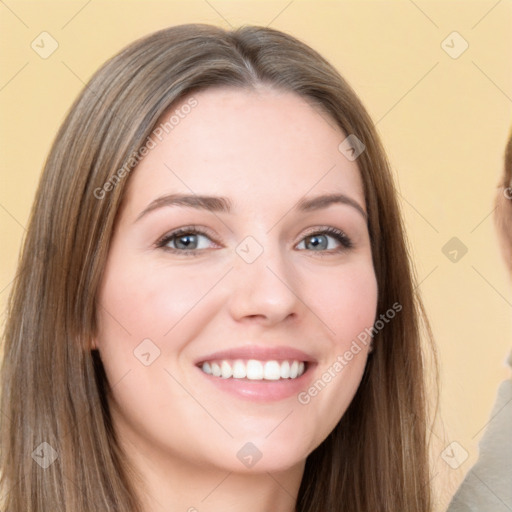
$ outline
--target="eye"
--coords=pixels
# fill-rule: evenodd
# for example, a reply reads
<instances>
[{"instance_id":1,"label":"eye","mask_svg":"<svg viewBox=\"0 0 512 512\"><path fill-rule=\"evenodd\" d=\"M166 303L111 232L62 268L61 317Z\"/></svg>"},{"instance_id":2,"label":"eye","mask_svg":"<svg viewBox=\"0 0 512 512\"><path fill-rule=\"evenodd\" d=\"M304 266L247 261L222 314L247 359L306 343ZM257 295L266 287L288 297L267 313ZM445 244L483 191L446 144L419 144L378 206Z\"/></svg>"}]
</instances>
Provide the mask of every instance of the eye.
<instances>
[{"instance_id":1,"label":"eye","mask_svg":"<svg viewBox=\"0 0 512 512\"><path fill-rule=\"evenodd\" d=\"M218 247L208 234L201 231L196 228L188 227L190 228L181 228L165 235L157 242L156 246L165 250L172 252L184 254L201 251L201 250Z\"/></svg>"},{"instance_id":2,"label":"eye","mask_svg":"<svg viewBox=\"0 0 512 512\"><path fill-rule=\"evenodd\" d=\"M333 228L326 228L307 235L296 247L298 249L319 252L326 251L339 252L353 247L353 243L347 235L340 230Z\"/></svg>"}]
</instances>

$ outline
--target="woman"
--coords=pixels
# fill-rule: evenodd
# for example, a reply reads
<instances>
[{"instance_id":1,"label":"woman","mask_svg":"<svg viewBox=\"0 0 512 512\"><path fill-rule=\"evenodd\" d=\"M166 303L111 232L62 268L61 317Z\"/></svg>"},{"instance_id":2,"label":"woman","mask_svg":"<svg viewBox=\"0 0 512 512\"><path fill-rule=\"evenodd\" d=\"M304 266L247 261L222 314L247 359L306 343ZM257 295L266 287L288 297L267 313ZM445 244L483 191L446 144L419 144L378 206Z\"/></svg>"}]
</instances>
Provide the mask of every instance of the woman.
<instances>
[{"instance_id":1,"label":"woman","mask_svg":"<svg viewBox=\"0 0 512 512\"><path fill-rule=\"evenodd\" d=\"M505 263L512 275L512 133L509 137L505 152L505 159L504 172L498 187L496 198L495 220L499 236L502 253Z\"/></svg>"},{"instance_id":2,"label":"woman","mask_svg":"<svg viewBox=\"0 0 512 512\"><path fill-rule=\"evenodd\" d=\"M2 379L2 485L6 512L47 511L271 510L276 511L430 511L423 359L419 334L420 302L416 296L389 166L370 117L350 87L321 56L292 37L267 28L245 27L231 32L200 24L169 28L132 44L99 70L76 101L57 136L46 165L34 205L6 326Z\"/></svg>"},{"instance_id":3,"label":"woman","mask_svg":"<svg viewBox=\"0 0 512 512\"><path fill-rule=\"evenodd\" d=\"M512 508L512 489L510 483L512 479L512 379L510 378L501 383L498 390L496 400L483 436L479 444L479 457L477 462L469 471L450 504L447 512L465 512L469 511L488 512L505 512ZM498 186L495 203L495 221L497 229L502 253L508 269L512 274L512 134L508 141L505 153L504 173ZM512 367L512 351L508 358L508 363Z\"/></svg>"}]
</instances>

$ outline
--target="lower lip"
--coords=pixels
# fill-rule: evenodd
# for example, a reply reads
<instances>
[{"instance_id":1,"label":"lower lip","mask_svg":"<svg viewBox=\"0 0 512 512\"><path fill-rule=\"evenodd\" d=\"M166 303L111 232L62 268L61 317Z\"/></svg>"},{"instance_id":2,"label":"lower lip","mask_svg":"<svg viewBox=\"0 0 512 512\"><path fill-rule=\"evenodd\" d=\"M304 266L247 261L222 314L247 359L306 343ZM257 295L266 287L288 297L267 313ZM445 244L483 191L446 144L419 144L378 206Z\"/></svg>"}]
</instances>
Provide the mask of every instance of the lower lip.
<instances>
[{"instance_id":1,"label":"lower lip","mask_svg":"<svg viewBox=\"0 0 512 512\"><path fill-rule=\"evenodd\" d=\"M196 367L199 372L210 382L223 391L230 393L247 400L266 402L277 401L285 399L297 394L306 389L313 373L314 364L308 363L306 371L301 376L294 379L281 379L276 381L262 380L255 381L246 379L225 378L217 377L203 372L200 368Z\"/></svg>"}]
</instances>

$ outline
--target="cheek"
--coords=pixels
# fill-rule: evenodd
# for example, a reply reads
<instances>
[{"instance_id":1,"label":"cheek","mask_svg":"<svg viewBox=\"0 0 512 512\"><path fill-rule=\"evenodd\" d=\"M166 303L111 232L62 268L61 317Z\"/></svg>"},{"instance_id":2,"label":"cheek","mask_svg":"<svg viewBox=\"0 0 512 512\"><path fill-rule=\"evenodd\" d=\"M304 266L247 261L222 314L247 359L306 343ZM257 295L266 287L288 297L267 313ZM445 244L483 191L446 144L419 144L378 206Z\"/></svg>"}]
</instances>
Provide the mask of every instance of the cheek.
<instances>
[{"instance_id":1,"label":"cheek","mask_svg":"<svg viewBox=\"0 0 512 512\"><path fill-rule=\"evenodd\" d=\"M185 325L192 311L195 317L200 314L202 320L210 314L207 301L202 300L218 279L218 272L186 272L177 265L173 268L159 264L149 265L139 261L132 262L115 257L119 264L107 266L100 296L100 330L103 339L124 340L134 347L145 338L151 339L163 350L171 338L174 327Z\"/></svg>"},{"instance_id":2,"label":"cheek","mask_svg":"<svg viewBox=\"0 0 512 512\"><path fill-rule=\"evenodd\" d=\"M321 331L329 333L329 345L326 349L317 369L316 377L310 385L299 394L298 401L307 413L318 432L317 441L326 437L338 423L350 404L360 384L365 367L371 338L368 334L375 321L378 294L376 278L371 264L362 262L352 265L341 266L335 270L331 269L325 276L316 274L314 281L308 283L308 295L312 308L324 324Z\"/></svg>"},{"instance_id":3,"label":"cheek","mask_svg":"<svg viewBox=\"0 0 512 512\"><path fill-rule=\"evenodd\" d=\"M353 265L341 266L323 274L316 273L313 279L309 278L308 284L305 291L308 298L305 302L310 304L319 318L331 335L332 348L338 351L343 349L347 346L361 333L372 326L375 320L378 294L376 279L372 264L361 262Z\"/></svg>"}]
</instances>

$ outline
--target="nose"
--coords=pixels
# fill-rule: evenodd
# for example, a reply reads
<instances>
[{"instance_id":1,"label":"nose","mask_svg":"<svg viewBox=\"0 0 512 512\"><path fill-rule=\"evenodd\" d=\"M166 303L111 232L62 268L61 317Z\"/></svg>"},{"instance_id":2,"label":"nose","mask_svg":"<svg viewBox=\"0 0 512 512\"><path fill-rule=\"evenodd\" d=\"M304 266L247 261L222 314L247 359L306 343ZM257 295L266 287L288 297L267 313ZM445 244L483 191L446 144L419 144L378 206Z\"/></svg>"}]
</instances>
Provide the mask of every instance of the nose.
<instances>
[{"instance_id":1,"label":"nose","mask_svg":"<svg viewBox=\"0 0 512 512\"><path fill-rule=\"evenodd\" d=\"M256 260L250 263L237 255L234 269L231 273L232 293L230 293L229 308L232 318L238 322L249 322L256 323L266 326L276 325L284 321L290 321L299 317L303 306L297 289L298 281L294 276L293 269L290 264L287 265L284 257L278 249L272 250L266 248Z\"/></svg>"}]
</instances>

